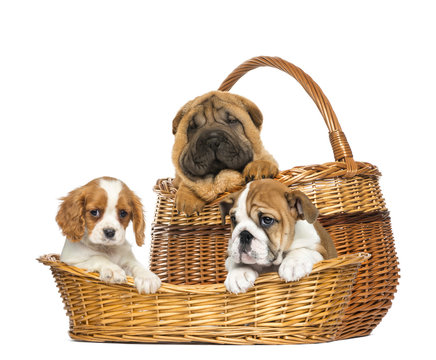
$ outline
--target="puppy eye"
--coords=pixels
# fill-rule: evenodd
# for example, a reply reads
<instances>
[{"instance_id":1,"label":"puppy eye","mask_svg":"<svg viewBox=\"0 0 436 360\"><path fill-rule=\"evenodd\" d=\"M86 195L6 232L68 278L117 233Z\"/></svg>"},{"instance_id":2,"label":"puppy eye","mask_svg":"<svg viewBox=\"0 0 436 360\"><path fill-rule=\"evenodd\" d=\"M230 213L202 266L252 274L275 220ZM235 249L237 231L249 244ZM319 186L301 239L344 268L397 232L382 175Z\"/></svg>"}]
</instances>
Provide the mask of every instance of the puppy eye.
<instances>
[{"instance_id":1,"label":"puppy eye","mask_svg":"<svg viewBox=\"0 0 436 360\"><path fill-rule=\"evenodd\" d=\"M193 130L197 129L198 126L197 125L195 121L196 120L193 120L189 123L188 130Z\"/></svg>"},{"instance_id":2,"label":"puppy eye","mask_svg":"<svg viewBox=\"0 0 436 360\"><path fill-rule=\"evenodd\" d=\"M97 209L92 209L94 210L90 210L90 214L95 217L99 217L100 215L100 211Z\"/></svg>"},{"instance_id":3,"label":"puppy eye","mask_svg":"<svg viewBox=\"0 0 436 360\"><path fill-rule=\"evenodd\" d=\"M235 124L239 122L239 120L233 116L228 114L227 115L226 122L229 124Z\"/></svg>"},{"instance_id":4,"label":"puppy eye","mask_svg":"<svg viewBox=\"0 0 436 360\"><path fill-rule=\"evenodd\" d=\"M231 221L233 226L236 226L236 219L235 215L231 215L230 218Z\"/></svg>"},{"instance_id":5,"label":"puppy eye","mask_svg":"<svg viewBox=\"0 0 436 360\"><path fill-rule=\"evenodd\" d=\"M128 214L127 211L123 210L120 210L119 215L121 218L125 218Z\"/></svg>"},{"instance_id":6,"label":"puppy eye","mask_svg":"<svg viewBox=\"0 0 436 360\"><path fill-rule=\"evenodd\" d=\"M269 227L274 224L276 220L270 217L264 216L262 216L260 220L261 226L265 227Z\"/></svg>"}]
</instances>

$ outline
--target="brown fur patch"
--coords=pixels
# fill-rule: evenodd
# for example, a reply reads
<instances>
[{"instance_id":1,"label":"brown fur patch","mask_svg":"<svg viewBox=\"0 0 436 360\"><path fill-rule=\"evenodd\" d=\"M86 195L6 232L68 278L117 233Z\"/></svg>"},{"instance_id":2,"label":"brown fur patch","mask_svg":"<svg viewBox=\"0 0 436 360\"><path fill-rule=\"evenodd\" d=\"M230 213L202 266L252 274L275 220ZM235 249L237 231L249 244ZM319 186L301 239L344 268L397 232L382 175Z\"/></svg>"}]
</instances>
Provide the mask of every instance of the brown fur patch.
<instances>
[{"instance_id":1,"label":"brown fur patch","mask_svg":"<svg viewBox=\"0 0 436 360\"><path fill-rule=\"evenodd\" d=\"M142 246L144 244L145 232L145 223L143 207L140 198L131 190L123 183L123 188L120 194L117 206L119 210L123 209L128 212L128 216L124 219L120 219L121 223L127 227L128 221L131 220L133 224L133 228L136 242L138 246Z\"/></svg>"},{"instance_id":2,"label":"brown fur patch","mask_svg":"<svg viewBox=\"0 0 436 360\"><path fill-rule=\"evenodd\" d=\"M94 179L85 185L72 191L66 196L61 198L62 202L58 211L56 218L56 220L64 235L71 241L76 242L81 240L84 235L85 230L85 226L91 231L103 214L102 211L97 219L90 214L90 211L96 209L104 211L107 201L106 194L104 190L99 187L98 183L98 179Z\"/></svg>"}]
</instances>

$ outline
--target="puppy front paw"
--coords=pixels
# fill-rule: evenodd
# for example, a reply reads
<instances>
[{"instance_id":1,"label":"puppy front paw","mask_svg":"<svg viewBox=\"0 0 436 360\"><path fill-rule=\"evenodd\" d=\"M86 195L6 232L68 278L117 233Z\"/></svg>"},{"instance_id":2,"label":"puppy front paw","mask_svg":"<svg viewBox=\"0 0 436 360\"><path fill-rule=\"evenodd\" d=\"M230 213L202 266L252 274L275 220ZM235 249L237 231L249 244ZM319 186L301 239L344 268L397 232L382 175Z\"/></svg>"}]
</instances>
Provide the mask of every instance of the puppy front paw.
<instances>
[{"instance_id":1,"label":"puppy front paw","mask_svg":"<svg viewBox=\"0 0 436 360\"><path fill-rule=\"evenodd\" d=\"M256 180L267 178L274 178L278 174L279 170L276 164L272 162L265 160L256 160L247 164L243 171L242 175L247 183L251 181Z\"/></svg>"},{"instance_id":2,"label":"puppy front paw","mask_svg":"<svg viewBox=\"0 0 436 360\"><path fill-rule=\"evenodd\" d=\"M114 265L114 266L102 268L100 272L100 278L103 282L110 283L124 283L126 280L126 274L124 270L118 266Z\"/></svg>"},{"instance_id":3,"label":"puppy front paw","mask_svg":"<svg viewBox=\"0 0 436 360\"><path fill-rule=\"evenodd\" d=\"M234 269L229 272L226 279L224 283L227 290L230 292L235 294L244 293L250 288L253 287L254 283L258 276L258 273L254 270L248 267L243 267Z\"/></svg>"},{"instance_id":4,"label":"puppy front paw","mask_svg":"<svg viewBox=\"0 0 436 360\"><path fill-rule=\"evenodd\" d=\"M214 182L214 190L216 194L221 194L228 191L232 191L236 188L245 184L241 173L235 170L228 169L224 169L215 177Z\"/></svg>"},{"instance_id":5,"label":"puppy front paw","mask_svg":"<svg viewBox=\"0 0 436 360\"><path fill-rule=\"evenodd\" d=\"M322 256L317 252L309 250L307 253L299 254L290 254L284 258L278 270L278 273L281 278L287 282L292 281L297 281L305 276L310 274L312 270L314 264L322 260Z\"/></svg>"},{"instance_id":6,"label":"puppy front paw","mask_svg":"<svg viewBox=\"0 0 436 360\"><path fill-rule=\"evenodd\" d=\"M134 278L135 285L139 293L151 294L156 292L160 287L161 285L161 281L159 277L152 272L144 272L143 274L139 275Z\"/></svg>"},{"instance_id":7,"label":"puppy front paw","mask_svg":"<svg viewBox=\"0 0 436 360\"><path fill-rule=\"evenodd\" d=\"M176 194L175 200L176 208L179 213L185 213L187 217L195 213L200 213L203 209L205 205L205 201L199 198L192 192L181 187Z\"/></svg>"}]
</instances>

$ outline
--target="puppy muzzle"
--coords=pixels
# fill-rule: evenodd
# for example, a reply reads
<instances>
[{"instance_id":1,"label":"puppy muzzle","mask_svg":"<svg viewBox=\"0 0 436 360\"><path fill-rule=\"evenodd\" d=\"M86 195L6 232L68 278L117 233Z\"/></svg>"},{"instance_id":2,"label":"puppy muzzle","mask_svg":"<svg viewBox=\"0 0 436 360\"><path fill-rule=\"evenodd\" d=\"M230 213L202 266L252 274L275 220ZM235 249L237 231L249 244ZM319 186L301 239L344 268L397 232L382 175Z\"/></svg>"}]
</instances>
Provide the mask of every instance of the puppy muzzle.
<instances>
[{"instance_id":1,"label":"puppy muzzle","mask_svg":"<svg viewBox=\"0 0 436 360\"><path fill-rule=\"evenodd\" d=\"M188 143L188 146L180 158L180 165L185 174L193 178L198 177L204 177L208 175L217 175L221 170L228 169L242 171L247 164L252 161L253 153L250 145L233 136L232 134L220 129L213 129L211 130L203 131L197 138Z\"/></svg>"},{"instance_id":2,"label":"puppy muzzle","mask_svg":"<svg viewBox=\"0 0 436 360\"><path fill-rule=\"evenodd\" d=\"M236 227L231 240L229 243L229 250L228 248L229 255L235 263L254 264L265 266L271 265L276 258L275 254L270 250L268 238L263 231L259 229L254 234L246 229L238 229Z\"/></svg>"},{"instance_id":3,"label":"puppy muzzle","mask_svg":"<svg viewBox=\"0 0 436 360\"><path fill-rule=\"evenodd\" d=\"M113 246L122 245L125 241L125 230L120 226L116 226L119 224L109 223L100 223L95 227L89 235L89 240L93 243L98 245Z\"/></svg>"}]
</instances>

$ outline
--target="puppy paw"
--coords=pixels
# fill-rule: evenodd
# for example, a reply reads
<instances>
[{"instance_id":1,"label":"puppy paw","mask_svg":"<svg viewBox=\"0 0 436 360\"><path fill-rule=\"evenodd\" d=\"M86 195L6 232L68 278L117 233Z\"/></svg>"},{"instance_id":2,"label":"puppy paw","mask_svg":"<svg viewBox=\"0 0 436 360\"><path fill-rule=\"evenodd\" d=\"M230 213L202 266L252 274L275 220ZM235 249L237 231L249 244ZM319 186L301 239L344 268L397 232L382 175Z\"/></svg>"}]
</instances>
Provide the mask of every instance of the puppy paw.
<instances>
[{"instance_id":1,"label":"puppy paw","mask_svg":"<svg viewBox=\"0 0 436 360\"><path fill-rule=\"evenodd\" d=\"M100 278L103 282L110 283L124 283L126 280L126 275L125 271L118 266L114 265L115 266L107 267L101 269L100 274Z\"/></svg>"},{"instance_id":2,"label":"puppy paw","mask_svg":"<svg viewBox=\"0 0 436 360\"><path fill-rule=\"evenodd\" d=\"M299 254L290 254L286 257L284 259L278 270L278 273L281 278L287 282L292 281L297 281L305 276L310 274L312 270L314 264L323 259L321 255L317 252L308 250L307 253Z\"/></svg>"},{"instance_id":3,"label":"puppy paw","mask_svg":"<svg viewBox=\"0 0 436 360\"><path fill-rule=\"evenodd\" d=\"M135 277L134 279L135 285L139 293L150 294L154 293L159 289L161 285L161 281L159 277L152 272L147 271L142 274Z\"/></svg>"},{"instance_id":4,"label":"puppy paw","mask_svg":"<svg viewBox=\"0 0 436 360\"><path fill-rule=\"evenodd\" d=\"M244 181L241 173L235 170L225 169L220 172L215 178L214 183L214 189L215 193L220 194L229 191L231 191L240 186L244 185Z\"/></svg>"},{"instance_id":5,"label":"puppy paw","mask_svg":"<svg viewBox=\"0 0 436 360\"><path fill-rule=\"evenodd\" d=\"M187 217L196 213L200 213L203 209L205 205L205 202L190 191L183 188L179 188L175 198L176 208L179 213L185 213Z\"/></svg>"},{"instance_id":6,"label":"puppy paw","mask_svg":"<svg viewBox=\"0 0 436 360\"><path fill-rule=\"evenodd\" d=\"M254 180L258 180L266 178L274 178L278 174L279 170L276 164L272 162L264 160L257 160L251 162L247 164L243 171L242 175L247 183Z\"/></svg>"},{"instance_id":7,"label":"puppy paw","mask_svg":"<svg viewBox=\"0 0 436 360\"><path fill-rule=\"evenodd\" d=\"M227 290L230 292L235 294L244 293L250 288L253 287L254 283L258 276L258 273L254 270L248 267L244 267L242 268L238 268L231 270L228 274L226 279L224 283Z\"/></svg>"}]
</instances>

